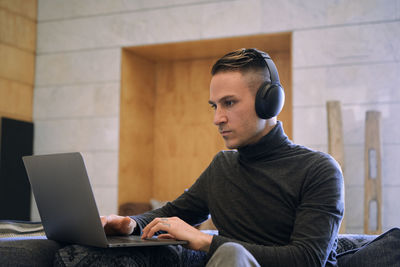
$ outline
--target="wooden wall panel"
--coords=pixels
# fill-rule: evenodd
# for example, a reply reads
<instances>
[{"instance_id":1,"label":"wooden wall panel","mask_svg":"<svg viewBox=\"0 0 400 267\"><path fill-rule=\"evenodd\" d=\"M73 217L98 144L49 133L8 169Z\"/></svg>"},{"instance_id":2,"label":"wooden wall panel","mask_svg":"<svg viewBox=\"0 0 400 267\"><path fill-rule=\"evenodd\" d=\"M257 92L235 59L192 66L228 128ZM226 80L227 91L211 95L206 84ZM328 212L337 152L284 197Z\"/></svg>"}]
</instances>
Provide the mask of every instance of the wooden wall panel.
<instances>
[{"instance_id":1,"label":"wooden wall panel","mask_svg":"<svg viewBox=\"0 0 400 267\"><path fill-rule=\"evenodd\" d=\"M31 19L36 21L37 15L37 0L0 0L0 8L2 8L17 14L18 15Z\"/></svg>"},{"instance_id":2,"label":"wooden wall panel","mask_svg":"<svg viewBox=\"0 0 400 267\"><path fill-rule=\"evenodd\" d=\"M35 51L36 43L36 21L28 19L24 17L18 16L3 9L0 9L0 42L16 47L33 52Z\"/></svg>"},{"instance_id":3,"label":"wooden wall panel","mask_svg":"<svg viewBox=\"0 0 400 267\"><path fill-rule=\"evenodd\" d=\"M0 0L0 102L0 115L16 119L31 121L32 117L33 88L34 80L35 54L36 46L36 26L37 0L28 1L24 0Z\"/></svg>"},{"instance_id":4,"label":"wooden wall panel","mask_svg":"<svg viewBox=\"0 0 400 267\"><path fill-rule=\"evenodd\" d=\"M224 143L212 122L213 118L213 112L208 103L209 97L210 68L214 60L209 58L204 60L176 61L158 64L157 71L157 87L155 113L155 145L156 151L154 155L154 197L163 200L172 200L178 196L193 183L207 166L218 151L224 148Z\"/></svg>"},{"instance_id":5,"label":"wooden wall panel","mask_svg":"<svg viewBox=\"0 0 400 267\"><path fill-rule=\"evenodd\" d=\"M8 45L0 44L0 56L1 60L0 69L0 77L14 81L24 83L24 84L33 85L34 77L34 70L35 54L31 53L25 51Z\"/></svg>"},{"instance_id":6,"label":"wooden wall panel","mask_svg":"<svg viewBox=\"0 0 400 267\"><path fill-rule=\"evenodd\" d=\"M153 127L155 88L155 65L153 62L138 56L131 52L124 50L122 54L122 71L120 115L120 136L119 169L119 196L118 200L119 204L127 202L147 202L152 195L153 173L152 160L153 162Z\"/></svg>"},{"instance_id":7,"label":"wooden wall panel","mask_svg":"<svg viewBox=\"0 0 400 267\"><path fill-rule=\"evenodd\" d=\"M291 48L291 33L277 33L275 34L269 34L224 38L219 39L199 40L187 42L164 44L148 45L128 48L145 57L157 61L184 60L188 60L208 58L218 58L231 51L241 48L258 48L268 53L277 52L289 52Z\"/></svg>"},{"instance_id":8,"label":"wooden wall panel","mask_svg":"<svg viewBox=\"0 0 400 267\"><path fill-rule=\"evenodd\" d=\"M0 116L10 117L11 118L28 121L32 121L32 107L33 91L31 86L23 84L0 78Z\"/></svg>"},{"instance_id":9,"label":"wooden wall panel","mask_svg":"<svg viewBox=\"0 0 400 267\"><path fill-rule=\"evenodd\" d=\"M270 35L209 40L174 44L168 44L126 48L123 53L122 64L120 161L119 204L131 201L147 202L151 198L162 200L173 200L191 186L219 150L225 149L223 140L213 124L213 112L208 103L209 97L210 70L214 62L225 53L241 47L256 47L270 53L279 70L281 81L286 93L286 104L278 119L283 121L287 135L292 139L292 112L291 35L287 33ZM143 99L138 101L140 95Z\"/></svg>"},{"instance_id":10,"label":"wooden wall panel","mask_svg":"<svg viewBox=\"0 0 400 267\"><path fill-rule=\"evenodd\" d=\"M155 198L162 200L172 200L178 196L196 180L201 173L208 165L219 150L226 149L222 139L213 123L213 112L208 103L209 96L210 70L217 58L211 59L171 61L158 64L157 71L157 84L155 113L154 142L156 150L154 157L154 178L153 193ZM283 70L280 74L283 84L290 82L290 58L289 53L271 53L278 68ZM291 99L291 93L286 91L287 97L286 101L288 108L283 109L279 119L284 121L285 129L291 135L292 128ZM284 90L290 90L290 85Z\"/></svg>"}]
</instances>

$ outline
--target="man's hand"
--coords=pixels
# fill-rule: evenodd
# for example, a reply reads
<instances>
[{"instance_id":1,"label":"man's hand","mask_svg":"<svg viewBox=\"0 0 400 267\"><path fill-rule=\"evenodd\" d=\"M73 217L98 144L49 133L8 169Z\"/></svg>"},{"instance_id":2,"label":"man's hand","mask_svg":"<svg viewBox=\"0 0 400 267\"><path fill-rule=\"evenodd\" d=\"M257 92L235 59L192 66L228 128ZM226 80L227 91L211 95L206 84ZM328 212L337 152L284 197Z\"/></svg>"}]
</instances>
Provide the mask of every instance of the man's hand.
<instances>
[{"instance_id":1,"label":"man's hand","mask_svg":"<svg viewBox=\"0 0 400 267\"><path fill-rule=\"evenodd\" d=\"M159 231L164 231L168 234L162 234L157 237L160 238L170 238L174 239L185 240L189 242L187 247L194 250L199 250L203 251L208 252L212 239L211 235L206 234L191 226L179 218L177 217L172 217L168 218L156 218L146 226L143 230L142 238L151 238L155 233Z\"/></svg>"},{"instance_id":2,"label":"man's hand","mask_svg":"<svg viewBox=\"0 0 400 267\"><path fill-rule=\"evenodd\" d=\"M137 224L134 220L129 217L114 215L110 215L108 216L101 216L101 221L106 234L107 235L128 235L132 234L132 233L137 225Z\"/></svg>"}]
</instances>

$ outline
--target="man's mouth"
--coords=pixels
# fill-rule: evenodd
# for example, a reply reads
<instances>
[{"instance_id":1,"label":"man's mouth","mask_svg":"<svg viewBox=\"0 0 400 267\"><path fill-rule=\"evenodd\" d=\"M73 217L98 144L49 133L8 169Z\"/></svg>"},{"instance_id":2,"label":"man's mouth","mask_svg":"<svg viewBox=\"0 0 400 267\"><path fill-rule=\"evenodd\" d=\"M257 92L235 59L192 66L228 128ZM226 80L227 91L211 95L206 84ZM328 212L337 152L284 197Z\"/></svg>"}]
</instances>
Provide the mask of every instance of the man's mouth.
<instances>
[{"instance_id":1,"label":"man's mouth","mask_svg":"<svg viewBox=\"0 0 400 267\"><path fill-rule=\"evenodd\" d=\"M227 130L220 130L220 134L223 136L226 136L230 134L231 133L233 133L231 131Z\"/></svg>"}]
</instances>

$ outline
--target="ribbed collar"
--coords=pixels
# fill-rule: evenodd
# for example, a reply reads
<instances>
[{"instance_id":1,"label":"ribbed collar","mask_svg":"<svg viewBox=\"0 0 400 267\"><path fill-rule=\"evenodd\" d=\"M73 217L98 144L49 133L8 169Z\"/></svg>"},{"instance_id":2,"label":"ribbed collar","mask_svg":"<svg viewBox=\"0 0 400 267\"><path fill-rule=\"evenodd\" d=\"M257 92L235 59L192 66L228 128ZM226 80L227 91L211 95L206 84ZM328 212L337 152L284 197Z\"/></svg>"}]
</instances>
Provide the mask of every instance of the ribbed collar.
<instances>
[{"instance_id":1,"label":"ribbed collar","mask_svg":"<svg viewBox=\"0 0 400 267\"><path fill-rule=\"evenodd\" d=\"M282 124L279 120L276 125L268 134L261 138L259 142L243 147L238 149L239 153L239 159L248 162L261 161L265 161L272 160L276 158L282 153L284 149L289 147L292 143L285 134L283 130Z\"/></svg>"}]
</instances>

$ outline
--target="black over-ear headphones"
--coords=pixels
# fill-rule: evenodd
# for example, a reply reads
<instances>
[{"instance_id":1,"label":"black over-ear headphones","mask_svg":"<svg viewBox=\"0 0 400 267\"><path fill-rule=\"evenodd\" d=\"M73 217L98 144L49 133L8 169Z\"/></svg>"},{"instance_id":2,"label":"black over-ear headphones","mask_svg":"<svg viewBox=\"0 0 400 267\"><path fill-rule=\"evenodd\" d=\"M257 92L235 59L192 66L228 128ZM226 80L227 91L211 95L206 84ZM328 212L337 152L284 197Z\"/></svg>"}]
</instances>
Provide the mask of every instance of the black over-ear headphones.
<instances>
[{"instance_id":1,"label":"black over-ear headphones","mask_svg":"<svg viewBox=\"0 0 400 267\"><path fill-rule=\"evenodd\" d=\"M276 67L274 63L270 57L267 53L256 50L261 57L263 57L266 63L268 70L270 74L271 82L264 82L260 87L257 92L255 102L255 106L256 112L259 117L263 119L269 119L278 115L281 111L283 107L285 99L284 91L280 83L278 72Z\"/></svg>"}]
</instances>

